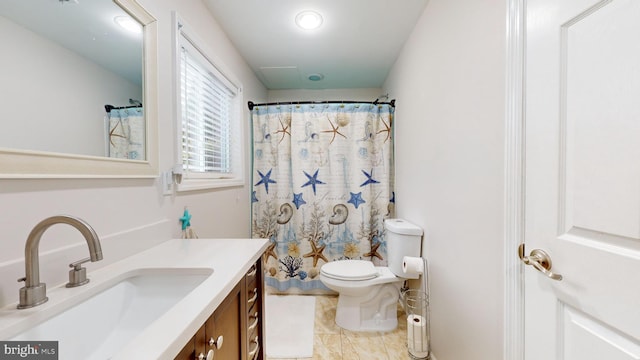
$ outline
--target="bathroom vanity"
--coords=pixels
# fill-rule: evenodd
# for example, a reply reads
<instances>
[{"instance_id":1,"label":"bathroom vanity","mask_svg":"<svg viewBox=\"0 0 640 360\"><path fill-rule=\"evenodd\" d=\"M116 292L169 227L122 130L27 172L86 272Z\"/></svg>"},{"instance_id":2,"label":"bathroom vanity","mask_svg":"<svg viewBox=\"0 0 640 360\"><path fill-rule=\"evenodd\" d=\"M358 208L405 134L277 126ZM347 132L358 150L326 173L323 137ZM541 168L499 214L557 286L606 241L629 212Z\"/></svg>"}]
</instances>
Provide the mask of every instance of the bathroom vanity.
<instances>
[{"instance_id":1,"label":"bathroom vanity","mask_svg":"<svg viewBox=\"0 0 640 360\"><path fill-rule=\"evenodd\" d=\"M238 283L206 321L187 343L175 359L180 360L208 359L212 356L218 359L245 359L250 360L263 359L264 349L264 295L262 273L262 261L258 260Z\"/></svg>"},{"instance_id":2,"label":"bathroom vanity","mask_svg":"<svg viewBox=\"0 0 640 360\"><path fill-rule=\"evenodd\" d=\"M67 288L62 284L48 288L48 301L27 309L16 309L17 302L0 308L0 340L40 341L45 340L58 341L60 358L77 359L198 359L201 353L204 360L211 349L216 359L262 359L264 352L262 337L264 333L262 272L261 257L269 243L268 239L173 239L94 271L88 264L87 278L91 280L83 286ZM104 259L109 260L108 245L103 243Z\"/></svg>"}]
</instances>

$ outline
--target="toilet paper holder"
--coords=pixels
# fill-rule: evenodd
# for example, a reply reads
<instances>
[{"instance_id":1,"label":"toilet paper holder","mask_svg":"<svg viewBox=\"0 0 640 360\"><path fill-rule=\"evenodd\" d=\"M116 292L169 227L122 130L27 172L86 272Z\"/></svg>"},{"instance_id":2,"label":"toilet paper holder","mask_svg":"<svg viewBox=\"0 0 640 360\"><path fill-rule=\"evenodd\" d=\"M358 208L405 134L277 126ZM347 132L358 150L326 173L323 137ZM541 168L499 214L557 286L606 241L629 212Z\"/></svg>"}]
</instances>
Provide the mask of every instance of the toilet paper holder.
<instances>
[{"instance_id":1,"label":"toilet paper holder","mask_svg":"<svg viewBox=\"0 0 640 360\"><path fill-rule=\"evenodd\" d=\"M403 270L407 278L415 278L422 276L423 283L421 289L411 289L407 290L402 294L403 302L403 306L407 315L407 345L409 357L416 360L426 360L430 359L430 336L429 301L428 272L428 266L426 258L405 256L403 259Z\"/></svg>"},{"instance_id":2,"label":"toilet paper holder","mask_svg":"<svg viewBox=\"0 0 640 360\"><path fill-rule=\"evenodd\" d=\"M404 306L407 317L407 346L409 357L415 360L426 360L430 359L430 330L429 307L429 300L427 294L420 290L411 289L406 291L404 298Z\"/></svg>"}]
</instances>

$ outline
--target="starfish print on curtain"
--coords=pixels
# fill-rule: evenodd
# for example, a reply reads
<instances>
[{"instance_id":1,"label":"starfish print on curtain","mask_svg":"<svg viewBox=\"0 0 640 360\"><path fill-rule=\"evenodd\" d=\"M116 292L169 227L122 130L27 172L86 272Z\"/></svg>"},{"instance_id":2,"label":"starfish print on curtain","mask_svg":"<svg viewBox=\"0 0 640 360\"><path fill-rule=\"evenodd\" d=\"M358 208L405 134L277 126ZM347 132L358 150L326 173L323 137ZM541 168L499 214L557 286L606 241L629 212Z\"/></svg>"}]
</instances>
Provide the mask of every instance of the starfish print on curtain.
<instances>
[{"instance_id":1,"label":"starfish print on curtain","mask_svg":"<svg viewBox=\"0 0 640 360\"><path fill-rule=\"evenodd\" d=\"M337 134L338 135L339 135L346 139L347 137L339 131L340 129L340 125L336 126L331 121L329 118L329 122L330 124L332 129L330 130L325 130L320 132L325 133L331 133L333 134L331 139L329 143L332 144L335 139Z\"/></svg>"},{"instance_id":2,"label":"starfish print on curtain","mask_svg":"<svg viewBox=\"0 0 640 360\"><path fill-rule=\"evenodd\" d=\"M304 184L301 186L303 187L311 185L313 190L314 196L316 193L316 185L321 184L325 184L325 183L317 179L319 170L318 168L313 175L309 175L307 172L303 171L303 172L308 179L308 181Z\"/></svg>"},{"instance_id":3,"label":"starfish print on curtain","mask_svg":"<svg viewBox=\"0 0 640 360\"><path fill-rule=\"evenodd\" d=\"M270 169L266 174L262 174L262 172L258 171L258 173L261 178L254 186L257 186L263 184L265 187L265 191L268 195L269 185L271 183L276 183L276 181L272 180L271 177L272 169Z\"/></svg>"},{"instance_id":4,"label":"starfish print on curtain","mask_svg":"<svg viewBox=\"0 0 640 360\"><path fill-rule=\"evenodd\" d=\"M323 252L326 246L327 245L323 245L319 247L314 243L316 242L311 241L310 244L312 248L311 252L307 253L302 256L306 258L308 257L313 258L313 266L315 267L317 264L319 259L326 261L324 262L328 262L327 258L323 255Z\"/></svg>"}]
</instances>

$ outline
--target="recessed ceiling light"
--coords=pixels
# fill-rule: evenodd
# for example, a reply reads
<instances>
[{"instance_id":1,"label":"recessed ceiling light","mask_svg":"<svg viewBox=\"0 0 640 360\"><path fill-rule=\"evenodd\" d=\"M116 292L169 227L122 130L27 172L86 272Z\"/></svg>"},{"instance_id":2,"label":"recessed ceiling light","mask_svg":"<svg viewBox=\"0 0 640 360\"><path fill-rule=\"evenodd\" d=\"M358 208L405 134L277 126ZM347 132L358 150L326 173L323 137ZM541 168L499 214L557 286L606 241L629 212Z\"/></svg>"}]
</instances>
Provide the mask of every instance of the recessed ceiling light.
<instances>
[{"instance_id":1,"label":"recessed ceiling light","mask_svg":"<svg viewBox=\"0 0 640 360\"><path fill-rule=\"evenodd\" d=\"M299 13L295 19L296 24L301 28L307 30L311 30L319 28L323 21L322 15L314 11L308 10Z\"/></svg>"},{"instance_id":2,"label":"recessed ceiling light","mask_svg":"<svg viewBox=\"0 0 640 360\"><path fill-rule=\"evenodd\" d=\"M313 73L315 74L310 74L308 75L308 79L311 81L319 81L323 79L324 77L324 75L319 73Z\"/></svg>"},{"instance_id":3,"label":"recessed ceiling light","mask_svg":"<svg viewBox=\"0 0 640 360\"><path fill-rule=\"evenodd\" d=\"M133 33L138 34L142 33L142 29L141 25L130 17L126 16L117 16L114 18L114 22L129 32Z\"/></svg>"}]
</instances>

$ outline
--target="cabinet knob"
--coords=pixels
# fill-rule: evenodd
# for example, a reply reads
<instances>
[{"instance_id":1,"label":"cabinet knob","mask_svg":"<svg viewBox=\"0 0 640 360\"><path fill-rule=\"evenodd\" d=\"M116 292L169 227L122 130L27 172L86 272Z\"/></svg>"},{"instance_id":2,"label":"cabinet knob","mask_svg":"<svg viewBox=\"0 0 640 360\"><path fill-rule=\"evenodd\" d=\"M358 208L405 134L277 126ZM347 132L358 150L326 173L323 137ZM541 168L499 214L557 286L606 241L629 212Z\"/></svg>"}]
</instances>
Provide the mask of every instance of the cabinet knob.
<instances>
[{"instance_id":1,"label":"cabinet knob","mask_svg":"<svg viewBox=\"0 0 640 360\"><path fill-rule=\"evenodd\" d=\"M200 353L197 358L196 360L213 360L214 358L214 352L213 350L209 350L205 358L204 353Z\"/></svg>"},{"instance_id":2,"label":"cabinet knob","mask_svg":"<svg viewBox=\"0 0 640 360\"><path fill-rule=\"evenodd\" d=\"M214 345L216 349L221 349L223 344L223 337L222 335L215 339L215 341L213 337L211 337L209 341L209 345L210 347L214 347Z\"/></svg>"}]
</instances>

